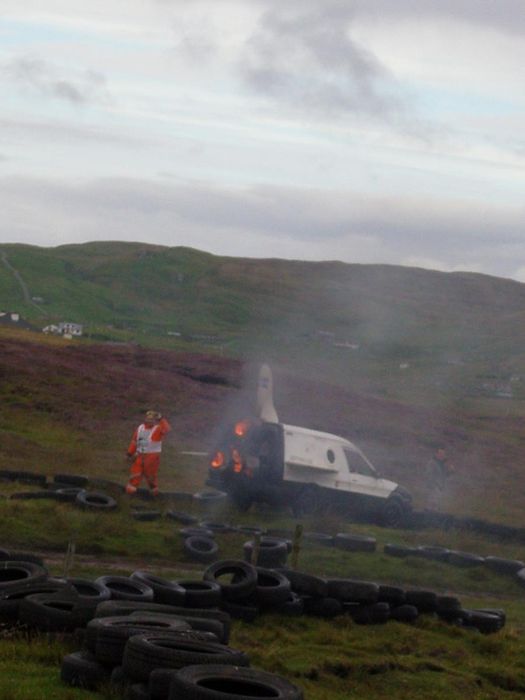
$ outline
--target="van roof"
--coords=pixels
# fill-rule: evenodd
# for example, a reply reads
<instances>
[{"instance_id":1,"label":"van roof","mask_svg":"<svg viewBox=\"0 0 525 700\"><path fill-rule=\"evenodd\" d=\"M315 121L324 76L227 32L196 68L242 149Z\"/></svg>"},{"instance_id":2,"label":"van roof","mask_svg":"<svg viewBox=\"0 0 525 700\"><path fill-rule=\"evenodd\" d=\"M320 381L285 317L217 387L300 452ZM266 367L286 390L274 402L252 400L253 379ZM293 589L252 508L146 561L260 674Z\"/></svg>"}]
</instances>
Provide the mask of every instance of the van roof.
<instances>
[{"instance_id":1,"label":"van roof","mask_svg":"<svg viewBox=\"0 0 525 700\"><path fill-rule=\"evenodd\" d=\"M296 434L313 437L322 440L339 443L357 452L361 452L361 450L354 444L350 441L337 435L297 426L282 424L283 430Z\"/></svg>"}]
</instances>

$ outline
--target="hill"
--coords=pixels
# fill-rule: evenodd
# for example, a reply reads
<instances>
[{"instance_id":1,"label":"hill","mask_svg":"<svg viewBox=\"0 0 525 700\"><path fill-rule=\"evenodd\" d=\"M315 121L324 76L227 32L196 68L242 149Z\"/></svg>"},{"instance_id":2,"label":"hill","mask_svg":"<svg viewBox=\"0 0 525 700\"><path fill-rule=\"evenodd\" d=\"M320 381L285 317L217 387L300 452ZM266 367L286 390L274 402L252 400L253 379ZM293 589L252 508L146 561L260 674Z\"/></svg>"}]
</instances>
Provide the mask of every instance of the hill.
<instances>
[{"instance_id":1,"label":"hill","mask_svg":"<svg viewBox=\"0 0 525 700\"><path fill-rule=\"evenodd\" d=\"M132 345L84 344L0 331L0 434L4 448L0 454L0 468L37 470L48 474L69 471L126 481L127 469L124 454L131 432L148 406L157 406L167 415L174 428L167 445L163 469L163 488L202 489L206 476L206 460L179 454L184 450L210 450L224 421L244 416L252 406L257 366L234 359L140 347ZM521 434L522 420L509 414L498 417L475 416L457 407L444 413L440 407L411 405L390 398L361 393L312 377L298 377L283 365L275 365L276 404L283 421L341 434L360 444L385 476L398 480L414 492L421 506L423 495L422 468L436 443L446 443L458 468L445 509L521 526L525 496L515 485L521 482L525 453L525 441Z\"/></svg>"},{"instance_id":2,"label":"hill","mask_svg":"<svg viewBox=\"0 0 525 700\"><path fill-rule=\"evenodd\" d=\"M203 351L257 361L263 359L283 364L299 376L316 376L346 387L424 405L438 404L447 409L451 402L484 398L525 398L525 332L525 284L472 273L447 273L393 266L224 258L186 248L154 246L140 243L104 242L46 248L13 244L1 246L0 297L3 310L15 310L37 326L65 320L83 323L88 338L104 341L136 342L146 346L178 350Z\"/></svg>"}]
</instances>

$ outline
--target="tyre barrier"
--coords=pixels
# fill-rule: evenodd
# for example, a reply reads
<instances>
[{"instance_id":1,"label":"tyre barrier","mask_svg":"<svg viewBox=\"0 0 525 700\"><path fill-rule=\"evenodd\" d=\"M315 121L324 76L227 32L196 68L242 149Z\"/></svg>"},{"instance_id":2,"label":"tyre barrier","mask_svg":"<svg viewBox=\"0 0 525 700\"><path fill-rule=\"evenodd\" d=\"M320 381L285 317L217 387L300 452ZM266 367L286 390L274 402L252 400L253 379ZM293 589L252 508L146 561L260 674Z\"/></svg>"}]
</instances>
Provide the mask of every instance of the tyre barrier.
<instances>
[{"instance_id":1,"label":"tyre barrier","mask_svg":"<svg viewBox=\"0 0 525 700\"><path fill-rule=\"evenodd\" d=\"M259 541L259 549L257 561L253 561L254 553L256 546L256 540L251 540L244 543L243 547L244 557L247 562L257 565L269 568L278 568L285 565L289 551L288 541L283 539L267 536L262 536Z\"/></svg>"},{"instance_id":2,"label":"tyre barrier","mask_svg":"<svg viewBox=\"0 0 525 700\"><path fill-rule=\"evenodd\" d=\"M86 510L107 511L116 509L117 503L115 499L105 493L99 492L93 492L82 490L76 495L75 504Z\"/></svg>"},{"instance_id":3,"label":"tyre barrier","mask_svg":"<svg viewBox=\"0 0 525 700\"><path fill-rule=\"evenodd\" d=\"M176 679L183 669L194 667L202 674L213 666L235 674L247 670L248 660L245 654L228 646L229 614L247 621L269 613L288 615L310 615L325 618L348 615L356 625L376 625L394 621L412 623L422 614L431 614L443 621L487 634L500 631L506 622L503 610L463 608L457 597L440 595L428 590L405 590L399 587L346 578L325 579L295 570L257 568L244 560L223 560L209 565L199 580L169 581L145 571L136 571L129 577L104 576L92 581L85 579L48 579L46 570L30 562L0 562L7 573L0 577L0 602L18 600L18 613L11 618L39 631L67 633L83 627L85 649L65 656L62 663L61 678L72 686L95 688L114 679L114 687L137 688L148 697L175 697ZM269 673L273 684L253 697L271 697L279 684L288 682ZM139 583L139 599L105 599L109 593L126 594ZM214 681L209 681L217 692L228 686L218 676ZM171 600L184 600L183 606L160 602L166 595ZM153 593L153 601L144 600L141 585ZM511 560L504 560L503 570L509 570ZM428 554L433 556L437 553L431 547ZM250 689L239 682L238 688ZM27 579L31 584L19 584Z\"/></svg>"}]
</instances>

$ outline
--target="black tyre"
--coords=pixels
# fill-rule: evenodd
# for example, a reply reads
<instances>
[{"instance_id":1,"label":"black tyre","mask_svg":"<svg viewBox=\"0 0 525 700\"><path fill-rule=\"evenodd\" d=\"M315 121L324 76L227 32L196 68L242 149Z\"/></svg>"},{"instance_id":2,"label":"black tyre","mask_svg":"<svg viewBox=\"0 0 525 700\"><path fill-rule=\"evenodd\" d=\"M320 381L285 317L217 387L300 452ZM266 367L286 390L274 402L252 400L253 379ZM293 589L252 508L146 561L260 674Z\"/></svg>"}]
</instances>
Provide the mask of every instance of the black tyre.
<instances>
[{"instance_id":1,"label":"black tyre","mask_svg":"<svg viewBox=\"0 0 525 700\"><path fill-rule=\"evenodd\" d=\"M90 652L84 651L79 651L67 655L63 658L61 668L61 680L71 686L87 689L95 689L101 684L109 681L109 673L95 658Z\"/></svg>"},{"instance_id":2,"label":"black tyre","mask_svg":"<svg viewBox=\"0 0 525 700\"><path fill-rule=\"evenodd\" d=\"M101 511L109 511L117 509L117 503L113 497L101 492L96 492L82 491L77 494L75 501L76 504L85 509Z\"/></svg>"},{"instance_id":3,"label":"black tyre","mask_svg":"<svg viewBox=\"0 0 525 700\"><path fill-rule=\"evenodd\" d=\"M384 544L384 553L389 555L398 557L403 558L409 556L417 556L417 548L403 545L395 544Z\"/></svg>"},{"instance_id":4,"label":"black tyre","mask_svg":"<svg viewBox=\"0 0 525 700\"><path fill-rule=\"evenodd\" d=\"M257 571L255 567L246 562L238 560L227 560L214 563L205 570L203 576L203 581L210 581L220 586L223 599L235 601L241 598L245 598L254 593L257 583ZM230 580L226 580L222 577L231 577Z\"/></svg>"},{"instance_id":5,"label":"black tyre","mask_svg":"<svg viewBox=\"0 0 525 700\"><path fill-rule=\"evenodd\" d=\"M437 609L437 605L438 599L436 594L432 591L420 590L408 590L406 593L406 602L408 605L412 605L416 607L420 613L426 613L435 612Z\"/></svg>"},{"instance_id":6,"label":"black tyre","mask_svg":"<svg viewBox=\"0 0 525 700\"><path fill-rule=\"evenodd\" d=\"M489 568L499 573L513 575L525 568L525 563L519 560L514 560L493 556L489 556L485 558L485 565Z\"/></svg>"},{"instance_id":7,"label":"black tyre","mask_svg":"<svg viewBox=\"0 0 525 700\"><path fill-rule=\"evenodd\" d=\"M75 501L79 493L85 492L85 489L78 487L70 486L72 487L63 487L55 490L54 492L56 500L67 502L71 502Z\"/></svg>"},{"instance_id":8,"label":"black tyre","mask_svg":"<svg viewBox=\"0 0 525 700\"><path fill-rule=\"evenodd\" d=\"M227 493L220 491L202 491L193 494L193 498L194 502L201 506L205 508L216 507L225 504L227 499Z\"/></svg>"},{"instance_id":9,"label":"black tyre","mask_svg":"<svg viewBox=\"0 0 525 700\"><path fill-rule=\"evenodd\" d=\"M291 591L287 599L278 609L278 613L283 615L290 616L299 616L303 614L304 610L304 603L301 597L297 594Z\"/></svg>"},{"instance_id":10,"label":"black tyre","mask_svg":"<svg viewBox=\"0 0 525 700\"><path fill-rule=\"evenodd\" d=\"M152 700L164 700L169 697L170 687L173 675L177 672L177 669L158 668L153 670L150 675L148 685L149 692Z\"/></svg>"},{"instance_id":11,"label":"black tyre","mask_svg":"<svg viewBox=\"0 0 525 700\"><path fill-rule=\"evenodd\" d=\"M147 681L151 672L156 668L181 668L188 665L214 662L239 666L245 666L249 665L248 657L242 652L220 644L179 640L174 637L151 634L132 636L126 645L123 661L123 668L130 677L140 681Z\"/></svg>"},{"instance_id":12,"label":"black tyre","mask_svg":"<svg viewBox=\"0 0 525 700\"><path fill-rule=\"evenodd\" d=\"M214 533L219 534L224 534L236 531L236 528L229 524L213 521L208 520L204 520L199 523L199 526L205 529L210 530Z\"/></svg>"},{"instance_id":13,"label":"black tyre","mask_svg":"<svg viewBox=\"0 0 525 700\"><path fill-rule=\"evenodd\" d=\"M258 535L262 536L268 533L264 528L256 526L246 526L242 525L237 527L237 531L242 534L254 536Z\"/></svg>"},{"instance_id":14,"label":"black tyre","mask_svg":"<svg viewBox=\"0 0 525 700\"><path fill-rule=\"evenodd\" d=\"M292 512L295 517L300 517L313 515L319 513L323 507L323 498L321 488L315 484L307 484L301 488L295 496L292 502Z\"/></svg>"},{"instance_id":15,"label":"black tyre","mask_svg":"<svg viewBox=\"0 0 525 700\"><path fill-rule=\"evenodd\" d=\"M19 620L30 627L45 632L71 632L80 627L84 627L92 616L92 609L88 606L84 605L77 599L67 596L62 596L58 593L40 593L29 595L21 600L19 610Z\"/></svg>"},{"instance_id":16,"label":"black tyre","mask_svg":"<svg viewBox=\"0 0 525 700\"><path fill-rule=\"evenodd\" d=\"M378 602L370 605L360 605L350 611L351 616L355 623L363 625L372 624L385 624L390 618L390 606L385 602Z\"/></svg>"},{"instance_id":17,"label":"black tyre","mask_svg":"<svg viewBox=\"0 0 525 700\"><path fill-rule=\"evenodd\" d=\"M244 559L253 565L271 568L278 568L284 566L286 562L288 554L288 547L286 542L282 539L264 536L260 538L259 552L256 563L253 559L253 552L255 545L255 541L248 541L243 545Z\"/></svg>"},{"instance_id":18,"label":"black tyre","mask_svg":"<svg viewBox=\"0 0 525 700\"><path fill-rule=\"evenodd\" d=\"M334 546L347 551L374 552L376 548L376 539L372 537L361 535L345 533L337 533L334 538Z\"/></svg>"},{"instance_id":19,"label":"black tyre","mask_svg":"<svg viewBox=\"0 0 525 700\"><path fill-rule=\"evenodd\" d=\"M244 600L232 601L224 600L221 604L222 610L229 614L232 618L244 621L245 622L253 622L259 614L259 609L250 599Z\"/></svg>"},{"instance_id":20,"label":"black tyre","mask_svg":"<svg viewBox=\"0 0 525 700\"><path fill-rule=\"evenodd\" d=\"M117 576L107 575L96 578L95 583L99 583L108 588L111 593L111 599L120 600L124 600L140 602L153 602L154 598L154 593L151 587L143 583L124 576Z\"/></svg>"},{"instance_id":21,"label":"black tyre","mask_svg":"<svg viewBox=\"0 0 525 700\"><path fill-rule=\"evenodd\" d=\"M449 549L443 547L435 546L431 546L425 545L417 548L416 555L423 558L436 561L441 561L446 562L449 558L451 553Z\"/></svg>"},{"instance_id":22,"label":"black tyre","mask_svg":"<svg viewBox=\"0 0 525 700\"><path fill-rule=\"evenodd\" d=\"M95 613L95 618L122 615L137 615L145 612L163 614L174 615L189 622L193 629L212 632L217 635L222 643L228 643L230 624L230 618L228 614L215 608L188 608L170 605L165 605L154 603L144 603L121 600L111 600L100 603L97 607Z\"/></svg>"},{"instance_id":23,"label":"black tyre","mask_svg":"<svg viewBox=\"0 0 525 700\"><path fill-rule=\"evenodd\" d=\"M406 599L406 595L404 589L395 586L381 585L380 584L378 594L378 602L386 602L392 607L397 607L403 605Z\"/></svg>"},{"instance_id":24,"label":"black tyre","mask_svg":"<svg viewBox=\"0 0 525 700\"><path fill-rule=\"evenodd\" d=\"M379 586L375 583L371 582L347 579L329 579L326 583L326 589L328 597L332 597L342 602L355 602L365 604L375 603L378 599L379 593Z\"/></svg>"},{"instance_id":25,"label":"black tyre","mask_svg":"<svg viewBox=\"0 0 525 700\"><path fill-rule=\"evenodd\" d=\"M44 593L49 594L58 594L75 596L75 592L73 588L66 583L60 582L54 582L47 579L43 581L35 583L23 583L19 586L12 587L0 591L0 621L7 622L13 622L19 619L19 613L21 601L25 598L31 595Z\"/></svg>"},{"instance_id":26,"label":"black tyre","mask_svg":"<svg viewBox=\"0 0 525 700\"><path fill-rule=\"evenodd\" d=\"M171 616L145 615L133 617L129 616L110 618L98 618L97 623L97 629L95 647L95 658L105 665L114 666L121 665L126 643L130 637L139 634L149 633L176 634L191 631L190 625L186 622ZM88 624L95 626L93 620Z\"/></svg>"},{"instance_id":27,"label":"black tyre","mask_svg":"<svg viewBox=\"0 0 525 700\"><path fill-rule=\"evenodd\" d=\"M58 484L66 486L84 488L88 485L89 481L87 476L76 475L64 473L60 474L54 474L53 479L54 484Z\"/></svg>"},{"instance_id":28,"label":"black tyre","mask_svg":"<svg viewBox=\"0 0 525 700\"><path fill-rule=\"evenodd\" d=\"M12 493L9 498L13 500L57 500L57 496L55 491L49 490L43 490L41 491L28 491Z\"/></svg>"},{"instance_id":29,"label":"black tyre","mask_svg":"<svg viewBox=\"0 0 525 700\"><path fill-rule=\"evenodd\" d=\"M314 575L286 568L282 568L278 570L287 577L291 584L292 591L300 595L306 595L316 597L325 597L327 594L327 581L324 579Z\"/></svg>"},{"instance_id":30,"label":"black tyre","mask_svg":"<svg viewBox=\"0 0 525 700\"><path fill-rule=\"evenodd\" d=\"M391 619L401 622L410 623L414 622L419 616L419 611L417 607L412 605L404 604L399 606L392 608L390 614Z\"/></svg>"},{"instance_id":31,"label":"black tyre","mask_svg":"<svg viewBox=\"0 0 525 700\"><path fill-rule=\"evenodd\" d=\"M47 577L48 573L46 569L34 563L23 561L0 561L0 593L11 588L18 586L23 583L36 583L44 581Z\"/></svg>"},{"instance_id":32,"label":"black tyre","mask_svg":"<svg viewBox=\"0 0 525 700\"><path fill-rule=\"evenodd\" d=\"M204 527L198 526L190 526L179 529L179 534L184 538L193 536L200 537L204 537L212 539L214 538L215 534L212 530Z\"/></svg>"},{"instance_id":33,"label":"black tyre","mask_svg":"<svg viewBox=\"0 0 525 700\"><path fill-rule=\"evenodd\" d=\"M263 700L303 700L303 693L298 687L281 677L267 672L244 668L237 668L232 666L212 665L201 665L197 666L189 666L178 671L172 678L170 691L169 700L178 700L182 698L189 700L226 700L230 698L238 700L252 700L256 698Z\"/></svg>"},{"instance_id":34,"label":"black tyre","mask_svg":"<svg viewBox=\"0 0 525 700\"><path fill-rule=\"evenodd\" d=\"M185 525L192 525L197 523L199 519L195 516L188 514L189 513L173 510L168 510L165 515L166 518L174 521L179 522Z\"/></svg>"},{"instance_id":35,"label":"black tyre","mask_svg":"<svg viewBox=\"0 0 525 700\"><path fill-rule=\"evenodd\" d=\"M184 539L183 544L184 552L192 559L204 563L210 563L216 560L219 550L218 544L211 538L199 536L191 536Z\"/></svg>"},{"instance_id":36,"label":"black tyre","mask_svg":"<svg viewBox=\"0 0 525 700\"><path fill-rule=\"evenodd\" d=\"M45 475L27 471L22 471L14 470L9 472L11 480L16 481L23 483L37 485L44 487L46 486L47 479Z\"/></svg>"},{"instance_id":37,"label":"black tyre","mask_svg":"<svg viewBox=\"0 0 525 700\"><path fill-rule=\"evenodd\" d=\"M246 493L241 491L236 490L231 493L231 498L233 502L236 507L240 512L244 513L248 512L251 507L253 503L253 497Z\"/></svg>"},{"instance_id":38,"label":"black tyre","mask_svg":"<svg viewBox=\"0 0 525 700\"><path fill-rule=\"evenodd\" d=\"M382 524L388 527L398 527L406 523L409 513L405 504L400 498L394 496L387 499L381 510L380 519Z\"/></svg>"},{"instance_id":39,"label":"black tyre","mask_svg":"<svg viewBox=\"0 0 525 700\"><path fill-rule=\"evenodd\" d=\"M222 594L220 584L210 580L202 581L182 580L175 582L185 590L185 607L204 608L211 608L219 605L222 599Z\"/></svg>"},{"instance_id":40,"label":"black tyre","mask_svg":"<svg viewBox=\"0 0 525 700\"><path fill-rule=\"evenodd\" d=\"M255 592L255 598L256 604L262 608L278 607L285 603L291 592L291 585L289 580L282 574L273 570L257 567L257 582Z\"/></svg>"},{"instance_id":41,"label":"black tyre","mask_svg":"<svg viewBox=\"0 0 525 700\"><path fill-rule=\"evenodd\" d=\"M448 563L452 565L466 568L471 567L483 565L485 562L485 558L477 555L465 552L455 551L450 551L448 558Z\"/></svg>"},{"instance_id":42,"label":"black tyre","mask_svg":"<svg viewBox=\"0 0 525 700\"><path fill-rule=\"evenodd\" d=\"M133 510L131 513L131 517L135 520L139 521L148 522L158 520L162 517L161 511L157 510L148 510L144 511L140 510Z\"/></svg>"},{"instance_id":43,"label":"black tyre","mask_svg":"<svg viewBox=\"0 0 525 700\"><path fill-rule=\"evenodd\" d=\"M305 596L303 599L304 611L306 614L329 619L342 614L343 610L343 606L340 601L332 597L316 598Z\"/></svg>"},{"instance_id":44,"label":"black tyre","mask_svg":"<svg viewBox=\"0 0 525 700\"><path fill-rule=\"evenodd\" d=\"M478 610L462 610L463 619L463 623L469 626L477 629L484 634L496 633L502 629L503 625L502 619L499 615L480 611Z\"/></svg>"},{"instance_id":45,"label":"black tyre","mask_svg":"<svg viewBox=\"0 0 525 700\"><path fill-rule=\"evenodd\" d=\"M108 587L100 583L86 579L80 578L68 578L67 583L73 587L77 594L79 599L86 602L90 602L96 605L111 598L111 592Z\"/></svg>"},{"instance_id":46,"label":"black tyre","mask_svg":"<svg viewBox=\"0 0 525 700\"><path fill-rule=\"evenodd\" d=\"M149 691L148 683L133 683L128 688L126 696L126 700L151 700L151 695Z\"/></svg>"},{"instance_id":47,"label":"black tyre","mask_svg":"<svg viewBox=\"0 0 525 700\"><path fill-rule=\"evenodd\" d=\"M156 576L145 571L136 571L130 576L131 580L140 582L151 588L154 593L154 601L161 604L184 606L185 600L185 590L175 582Z\"/></svg>"}]
</instances>

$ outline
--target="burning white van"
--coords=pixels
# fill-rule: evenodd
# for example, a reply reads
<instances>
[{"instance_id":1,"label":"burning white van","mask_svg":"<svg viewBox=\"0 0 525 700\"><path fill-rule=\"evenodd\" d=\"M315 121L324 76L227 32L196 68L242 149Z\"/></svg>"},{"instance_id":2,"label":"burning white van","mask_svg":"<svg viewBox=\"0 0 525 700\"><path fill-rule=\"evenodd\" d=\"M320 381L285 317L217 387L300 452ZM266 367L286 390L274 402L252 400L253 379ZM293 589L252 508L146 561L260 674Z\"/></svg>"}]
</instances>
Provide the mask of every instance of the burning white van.
<instances>
[{"instance_id":1,"label":"burning white van","mask_svg":"<svg viewBox=\"0 0 525 700\"><path fill-rule=\"evenodd\" d=\"M280 423L273 405L273 391L271 369L266 365L261 368L259 379L257 407L258 418L242 420L228 430L210 459L208 484L227 491L240 509L247 510L254 501L289 504L295 515L306 515L330 509L354 517L364 517L391 525L401 524L411 511L411 496L405 489L394 482L381 478L372 464L360 449L352 442L336 435Z\"/></svg>"}]
</instances>

